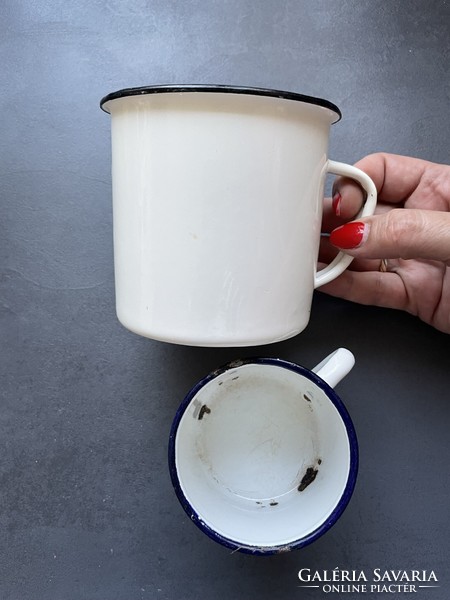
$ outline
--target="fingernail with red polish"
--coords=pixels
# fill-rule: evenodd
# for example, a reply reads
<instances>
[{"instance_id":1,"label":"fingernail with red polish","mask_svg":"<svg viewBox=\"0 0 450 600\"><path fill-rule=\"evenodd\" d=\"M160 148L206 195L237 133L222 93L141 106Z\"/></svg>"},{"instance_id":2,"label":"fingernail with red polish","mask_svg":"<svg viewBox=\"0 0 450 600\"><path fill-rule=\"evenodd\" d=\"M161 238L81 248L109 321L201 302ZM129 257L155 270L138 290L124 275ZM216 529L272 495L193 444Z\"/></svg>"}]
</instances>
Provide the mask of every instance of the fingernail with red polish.
<instances>
[{"instance_id":1,"label":"fingernail with red polish","mask_svg":"<svg viewBox=\"0 0 450 600\"><path fill-rule=\"evenodd\" d=\"M340 216L341 195L338 191L337 192L333 195L332 202L332 208L336 216Z\"/></svg>"},{"instance_id":2,"label":"fingernail with red polish","mask_svg":"<svg viewBox=\"0 0 450 600\"><path fill-rule=\"evenodd\" d=\"M368 232L368 225L361 222L351 222L337 228L330 233L330 241L333 245L343 249L353 249L359 247L364 242Z\"/></svg>"}]
</instances>

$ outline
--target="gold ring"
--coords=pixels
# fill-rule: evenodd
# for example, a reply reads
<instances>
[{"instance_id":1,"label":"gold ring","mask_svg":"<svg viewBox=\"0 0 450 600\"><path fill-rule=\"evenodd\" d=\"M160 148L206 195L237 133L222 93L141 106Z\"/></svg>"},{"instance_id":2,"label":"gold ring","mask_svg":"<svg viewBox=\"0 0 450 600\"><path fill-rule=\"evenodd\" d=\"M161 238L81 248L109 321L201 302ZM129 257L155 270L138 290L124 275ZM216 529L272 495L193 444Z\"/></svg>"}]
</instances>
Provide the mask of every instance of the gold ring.
<instances>
[{"instance_id":1,"label":"gold ring","mask_svg":"<svg viewBox=\"0 0 450 600\"><path fill-rule=\"evenodd\" d=\"M382 258L379 267L379 271L383 273L388 271L387 260Z\"/></svg>"}]
</instances>

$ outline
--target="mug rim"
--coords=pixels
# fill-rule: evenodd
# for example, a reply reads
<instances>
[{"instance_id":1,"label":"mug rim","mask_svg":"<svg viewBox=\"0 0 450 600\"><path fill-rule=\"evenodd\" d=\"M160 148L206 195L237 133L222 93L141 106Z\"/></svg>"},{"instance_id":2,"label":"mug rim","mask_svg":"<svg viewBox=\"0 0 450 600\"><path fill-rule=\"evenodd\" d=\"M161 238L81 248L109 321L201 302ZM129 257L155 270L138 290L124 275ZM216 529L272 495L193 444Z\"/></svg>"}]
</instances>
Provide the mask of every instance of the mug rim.
<instances>
[{"instance_id":1,"label":"mug rim","mask_svg":"<svg viewBox=\"0 0 450 600\"><path fill-rule=\"evenodd\" d=\"M271 555L286 552L304 547L310 544L320 537L333 526L343 513L351 498L356 484L359 462L359 452L356 432L350 416L344 404L331 386L313 372L306 368L286 360L278 358L245 358L232 361L211 372L192 387L183 400L176 413L170 431L168 450L168 458L171 481L179 501L188 517L195 523L197 527L211 539L232 550L254 555ZM185 495L182 489L176 462L176 441L180 422L188 407L199 391L207 384L227 371L247 365L252 364L267 366L276 366L287 369L307 378L320 388L327 396L337 410L345 427L349 443L349 471L345 487L336 506L328 517L314 530L305 536L287 544L270 546L256 546L240 543L217 532L202 519Z\"/></svg>"},{"instance_id":2,"label":"mug rim","mask_svg":"<svg viewBox=\"0 0 450 600\"><path fill-rule=\"evenodd\" d=\"M324 108L328 109L335 113L338 117L332 123L336 123L342 118L342 114L339 108L333 103L325 99L299 93L268 88L217 84L159 84L155 85L137 87L125 88L112 92L103 97L100 102L100 108L105 112L110 114L105 105L109 101L125 97L136 96L160 93L187 93L195 92L228 93L234 94L264 96L283 99L312 104Z\"/></svg>"}]
</instances>

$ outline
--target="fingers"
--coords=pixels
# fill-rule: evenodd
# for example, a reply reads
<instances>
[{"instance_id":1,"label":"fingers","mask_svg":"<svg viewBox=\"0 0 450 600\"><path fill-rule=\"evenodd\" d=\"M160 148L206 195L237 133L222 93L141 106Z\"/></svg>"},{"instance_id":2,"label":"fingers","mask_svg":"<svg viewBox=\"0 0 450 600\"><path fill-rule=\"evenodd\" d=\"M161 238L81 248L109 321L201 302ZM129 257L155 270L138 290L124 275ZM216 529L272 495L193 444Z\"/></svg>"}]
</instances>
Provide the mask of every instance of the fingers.
<instances>
[{"instance_id":1,"label":"fingers","mask_svg":"<svg viewBox=\"0 0 450 600\"><path fill-rule=\"evenodd\" d=\"M321 286L318 290L337 297L364 305L372 305L381 307L405 310L408 308L408 297L405 286L400 277L395 273L381 273L377 271L363 272L356 272L347 270L336 279L327 284Z\"/></svg>"},{"instance_id":2,"label":"fingers","mask_svg":"<svg viewBox=\"0 0 450 600\"><path fill-rule=\"evenodd\" d=\"M389 260L388 265L388 271L375 270L367 272L356 272L347 270L336 279L317 289L328 294L361 304L404 310L419 317L424 321L433 325L443 331L449 332L448 310L444 309L445 300L442 300L443 284L446 268L441 261L417 260L395 261Z\"/></svg>"},{"instance_id":3,"label":"fingers","mask_svg":"<svg viewBox=\"0 0 450 600\"><path fill-rule=\"evenodd\" d=\"M354 218L354 215L348 216L345 218L338 217L335 213L332 207L332 202L330 198L325 198L323 206L322 227L322 231L328 233L337 227L343 224L351 218ZM379 201L375 210L375 214L379 214L387 212L392 210L392 205L385 204Z\"/></svg>"},{"instance_id":4,"label":"fingers","mask_svg":"<svg viewBox=\"0 0 450 600\"><path fill-rule=\"evenodd\" d=\"M394 209L384 214L376 215L348 223L332 231L330 235L330 242L339 249L343 249L350 255L361 258L400 258L407 259L416 258L442 261L450 266L450 213L430 210L406 209Z\"/></svg>"},{"instance_id":5,"label":"fingers","mask_svg":"<svg viewBox=\"0 0 450 600\"><path fill-rule=\"evenodd\" d=\"M336 247L331 245L328 237L321 237L319 251L319 260L322 264L327 265L331 263L338 253L339 251ZM378 271L380 266L380 258L378 257L375 259L355 258L349 267L350 270L355 271Z\"/></svg>"},{"instance_id":6,"label":"fingers","mask_svg":"<svg viewBox=\"0 0 450 600\"><path fill-rule=\"evenodd\" d=\"M331 231L335 228L343 224L345 220L338 217L332 207L332 202L331 198L325 198L323 204L322 227L322 231L329 233ZM353 215L347 219L351 218L355 215Z\"/></svg>"},{"instance_id":7,"label":"fingers","mask_svg":"<svg viewBox=\"0 0 450 600\"><path fill-rule=\"evenodd\" d=\"M365 172L373 180L378 192L379 200L392 204L402 206L406 200L417 188L426 170L435 164L419 159L384 153L378 153L367 156L354 165ZM346 178L337 178L333 186L333 208L337 216L347 219L354 217L360 209L364 199L364 193L361 187L353 180Z\"/></svg>"}]
</instances>

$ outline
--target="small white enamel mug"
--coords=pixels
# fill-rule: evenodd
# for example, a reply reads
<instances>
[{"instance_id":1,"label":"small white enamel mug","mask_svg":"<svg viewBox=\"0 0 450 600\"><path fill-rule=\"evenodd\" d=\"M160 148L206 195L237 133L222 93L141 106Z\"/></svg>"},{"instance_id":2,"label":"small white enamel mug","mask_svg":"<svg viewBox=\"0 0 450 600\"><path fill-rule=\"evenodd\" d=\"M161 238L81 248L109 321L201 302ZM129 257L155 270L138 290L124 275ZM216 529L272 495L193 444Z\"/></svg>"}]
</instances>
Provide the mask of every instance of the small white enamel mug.
<instances>
[{"instance_id":1,"label":"small white enamel mug","mask_svg":"<svg viewBox=\"0 0 450 600\"><path fill-rule=\"evenodd\" d=\"M340 110L328 101L295 93L253 88L191 85L187 86L156 86L121 90L102 98L101 107L112 116L112 164L116 310L122 324L139 335L175 343L204 346L252 346L284 340L304 330L309 320L313 289L339 276L353 259L342 253L327 267L317 273L324 181L328 172L353 178L359 182L368 195L360 216L374 213L377 189L367 175L354 167L327 159L330 125L340 119Z\"/></svg>"},{"instance_id":2,"label":"small white enamel mug","mask_svg":"<svg viewBox=\"0 0 450 600\"><path fill-rule=\"evenodd\" d=\"M334 524L348 504L355 485L358 466L358 449L355 431L348 412L332 388L350 371L354 363L353 353L341 347L311 371L284 360L265 358L236 361L208 375L188 393L174 419L169 442L169 465L173 485L179 500L191 520L212 539L232 549L253 554L274 554L300 548L314 541Z\"/></svg>"}]
</instances>

